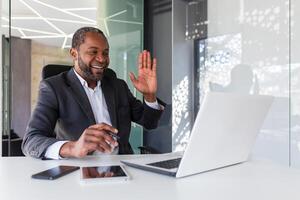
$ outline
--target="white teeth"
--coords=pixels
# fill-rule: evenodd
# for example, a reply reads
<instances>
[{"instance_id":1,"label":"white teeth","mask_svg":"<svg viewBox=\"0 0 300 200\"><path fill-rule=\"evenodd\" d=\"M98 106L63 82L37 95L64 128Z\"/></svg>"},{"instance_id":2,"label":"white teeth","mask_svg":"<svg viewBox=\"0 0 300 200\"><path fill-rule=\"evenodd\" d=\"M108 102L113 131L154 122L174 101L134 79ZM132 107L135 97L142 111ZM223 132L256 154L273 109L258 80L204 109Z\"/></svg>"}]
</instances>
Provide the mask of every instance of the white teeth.
<instances>
[{"instance_id":1,"label":"white teeth","mask_svg":"<svg viewBox=\"0 0 300 200\"><path fill-rule=\"evenodd\" d=\"M96 65L93 65L94 68L103 69L104 67Z\"/></svg>"}]
</instances>

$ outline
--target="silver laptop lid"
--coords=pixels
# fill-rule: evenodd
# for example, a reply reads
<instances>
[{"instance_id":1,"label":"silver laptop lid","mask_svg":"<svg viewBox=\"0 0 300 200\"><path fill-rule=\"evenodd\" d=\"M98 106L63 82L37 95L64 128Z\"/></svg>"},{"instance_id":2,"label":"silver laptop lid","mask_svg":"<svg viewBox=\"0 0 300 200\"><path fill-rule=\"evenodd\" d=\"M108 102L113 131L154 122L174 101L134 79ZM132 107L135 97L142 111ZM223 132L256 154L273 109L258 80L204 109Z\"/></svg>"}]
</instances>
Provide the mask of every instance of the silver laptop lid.
<instances>
[{"instance_id":1,"label":"silver laptop lid","mask_svg":"<svg viewBox=\"0 0 300 200\"><path fill-rule=\"evenodd\" d=\"M231 165L246 161L255 141L257 135L262 125L272 103L274 97L261 95L249 95L229 93L223 93L209 92L205 97L195 121L191 134L189 142L184 154L177 172L176 177L181 177Z\"/></svg>"}]
</instances>

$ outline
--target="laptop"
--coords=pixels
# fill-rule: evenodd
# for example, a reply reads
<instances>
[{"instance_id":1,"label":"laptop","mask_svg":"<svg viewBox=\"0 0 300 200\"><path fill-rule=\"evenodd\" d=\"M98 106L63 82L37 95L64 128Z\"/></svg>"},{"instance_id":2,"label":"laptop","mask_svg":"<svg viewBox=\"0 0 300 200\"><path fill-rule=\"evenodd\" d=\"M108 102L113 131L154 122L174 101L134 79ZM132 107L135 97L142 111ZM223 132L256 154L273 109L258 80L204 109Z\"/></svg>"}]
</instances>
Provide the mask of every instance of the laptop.
<instances>
[{"instance_id":1,"label":"laptop","mask_svg":"<svg viewBox=\"0 0 300 200\"><path fill-rule=\"evenodd\" d=\"M250 95L231 93L208 92L206 95L196 118L190 136L190 138L184 153L180 153L176 152L154 156L138 158L120 161L129 166L140 169L172 176L178 178L192 175L237 164L247 161L249 155L262 125L274 98L272 96L260 95Z\"/></svg>"}]
</instances>

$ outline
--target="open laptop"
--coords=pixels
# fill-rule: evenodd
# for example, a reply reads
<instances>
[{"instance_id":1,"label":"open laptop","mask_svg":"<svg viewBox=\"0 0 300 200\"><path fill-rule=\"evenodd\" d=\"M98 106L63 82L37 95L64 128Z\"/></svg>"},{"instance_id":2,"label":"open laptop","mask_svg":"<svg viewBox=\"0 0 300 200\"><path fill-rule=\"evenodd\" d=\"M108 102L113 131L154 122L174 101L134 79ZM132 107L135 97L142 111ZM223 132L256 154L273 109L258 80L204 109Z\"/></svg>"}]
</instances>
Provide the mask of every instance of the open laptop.
<instances>
[{"instance_id":1,"label":"open laptop","mask_svg":"<svg viewBox=\"0 0 300 200\"><path fill-rule=\"evenodd\" d=\"M129 166L149 171L177 177L177 178L187 176L220 168L240 163L246 161L255 142L258 133L262 125L270 107L273 101L273 96L255 95L249 95L230 93L223 93L209 92L206 95L196 118L185 152L183 154L175 153L164 154L157 156L146 157L128 160L122 160L121 162Z\"/></svg>"}]
</instances>

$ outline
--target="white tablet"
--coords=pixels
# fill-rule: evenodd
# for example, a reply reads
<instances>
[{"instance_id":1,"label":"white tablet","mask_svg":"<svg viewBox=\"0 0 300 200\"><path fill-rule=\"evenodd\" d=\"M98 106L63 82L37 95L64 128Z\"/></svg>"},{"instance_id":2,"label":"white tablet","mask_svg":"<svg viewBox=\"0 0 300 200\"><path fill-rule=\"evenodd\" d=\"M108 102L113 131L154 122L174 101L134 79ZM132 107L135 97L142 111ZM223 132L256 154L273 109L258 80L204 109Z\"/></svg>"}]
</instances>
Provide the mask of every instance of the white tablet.
<instances>
[{"instance_id":1,"label":"white tablet","mask_svg":"<svg viewBox=\"0 0 300 200\"><path fill-rule=\"evenodd\" d=\"M112 182L117 182L128 181L130 178L128 174L122 165L115 165L111 166L95 166L81 167L80 172L81 170L80 177L81 183L93 183Z\"/></svg>"}]
</instances>

